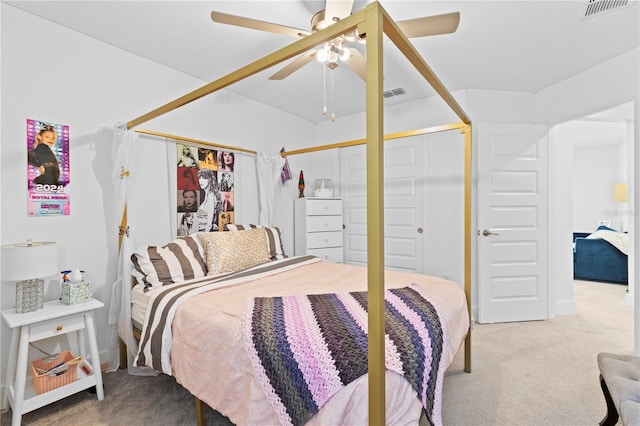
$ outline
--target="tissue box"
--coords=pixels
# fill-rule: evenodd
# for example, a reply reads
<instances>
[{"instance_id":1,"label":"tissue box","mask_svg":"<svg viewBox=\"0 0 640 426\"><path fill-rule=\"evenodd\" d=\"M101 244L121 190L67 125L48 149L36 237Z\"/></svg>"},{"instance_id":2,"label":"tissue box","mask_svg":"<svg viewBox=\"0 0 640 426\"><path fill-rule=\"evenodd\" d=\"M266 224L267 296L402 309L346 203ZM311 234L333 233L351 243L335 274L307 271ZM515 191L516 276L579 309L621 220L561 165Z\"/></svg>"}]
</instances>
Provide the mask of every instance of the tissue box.
<instances>
[{"instance_id":1,"label":"tissue box","mask_svg":"<svg viewBox=\"0 0 640 426\"><path fill-rule=\"evenodd\" d=\"M62 283L61 298L62 303L69 305L83 303L92 300L92 284L90 281L72 282L68 281Z\"/></svg>"}]
</instances>

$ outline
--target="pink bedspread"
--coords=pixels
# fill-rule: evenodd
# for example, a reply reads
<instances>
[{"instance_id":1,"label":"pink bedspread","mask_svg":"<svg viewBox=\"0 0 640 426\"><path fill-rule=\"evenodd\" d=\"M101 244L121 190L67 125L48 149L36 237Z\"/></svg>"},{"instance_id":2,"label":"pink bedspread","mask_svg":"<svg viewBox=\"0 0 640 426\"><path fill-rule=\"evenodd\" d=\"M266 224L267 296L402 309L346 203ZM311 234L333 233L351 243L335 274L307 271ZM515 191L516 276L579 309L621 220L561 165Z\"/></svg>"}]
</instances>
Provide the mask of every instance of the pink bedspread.
<instances>
[{"instance_id":1,"label":"pink bedspread","mask_svg":"<svg viewBox=\"0 0 640 426\"><path fill-rule=\"evenodd\" d=\"M318 262L246 283L222 288L196 296L186 301L178 308L173 323L173 345L171 351L171 366L177 381L194 395L239 425L279 425L279 417L274 411L256 378L244 344L241 325L244 300L251 297L357 291L366 290L366 269L350 265ZM387 288L399 288L415 282L423 288L437 311L443 324L444 341L438 380L440 389L444 372L453 360L467 332L469 325L465 295L458 285L449 281L424 275L387 271L385 281ZM364 424L368 423L367 376L362 376L333 396L308 424ZM421 415L422 405L410 384L397 373L386 371L387 425L417 424ZM441 424L441 395L436 396L433 422Z\"/></svg>"}]
</instances>

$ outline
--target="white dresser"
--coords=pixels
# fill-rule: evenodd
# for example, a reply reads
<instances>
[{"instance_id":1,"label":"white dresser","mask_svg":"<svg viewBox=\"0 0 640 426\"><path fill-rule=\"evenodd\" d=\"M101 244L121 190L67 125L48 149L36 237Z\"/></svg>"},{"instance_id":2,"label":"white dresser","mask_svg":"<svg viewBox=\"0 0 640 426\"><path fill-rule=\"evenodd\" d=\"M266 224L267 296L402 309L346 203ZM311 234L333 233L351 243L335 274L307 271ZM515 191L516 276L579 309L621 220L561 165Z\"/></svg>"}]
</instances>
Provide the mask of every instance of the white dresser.
<instances>
[{"instance_id":1,"label":"white dresser","mask_svg":"<svg viewBox=\"0 0 640 426\"><path fill-rule=\"evenodd\" d=\"M297 198L295 204L295 255L302 255L306 254L318 256L324 260L337 263L343 263L343 225L342 200L337 198Z\"/></svg>"}]
</instances>

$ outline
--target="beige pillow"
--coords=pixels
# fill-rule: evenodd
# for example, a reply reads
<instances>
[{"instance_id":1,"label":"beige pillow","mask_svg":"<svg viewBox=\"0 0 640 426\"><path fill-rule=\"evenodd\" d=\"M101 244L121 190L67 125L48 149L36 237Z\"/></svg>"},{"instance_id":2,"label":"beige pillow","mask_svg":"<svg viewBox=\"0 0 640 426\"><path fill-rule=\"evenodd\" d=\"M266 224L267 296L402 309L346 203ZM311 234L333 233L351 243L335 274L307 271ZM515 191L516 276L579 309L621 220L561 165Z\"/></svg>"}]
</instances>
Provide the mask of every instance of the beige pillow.
<instances>
[{"instance_id":1,"label":"beige pillow","mask_svg":"<svg viewBox=\"0 0 640 426\"><path fill-rule=\"evenodd\" d=\"M229 272L234 272L268 262L270 259L270 252L266 240L265 229L252 229L242 232L205 232L197 233L204 248L207 267L207 275L212 275Z\"/></svg>"},{"instance_id":2,"label":"beige pillow","mask_svg":"<svg viewBox=\"0 0 640 426\"><path fill-rule=\"evenodd\" d=\"M264 228L266 232L267 244L270 251L270 260L277 260L289 257L285 254L280 229L277 227L265 227L261 225L257 225L251 224L247 225L227 224L224 229L226 231L243 231L249 229Z\"/></svg>"}]
</instances>

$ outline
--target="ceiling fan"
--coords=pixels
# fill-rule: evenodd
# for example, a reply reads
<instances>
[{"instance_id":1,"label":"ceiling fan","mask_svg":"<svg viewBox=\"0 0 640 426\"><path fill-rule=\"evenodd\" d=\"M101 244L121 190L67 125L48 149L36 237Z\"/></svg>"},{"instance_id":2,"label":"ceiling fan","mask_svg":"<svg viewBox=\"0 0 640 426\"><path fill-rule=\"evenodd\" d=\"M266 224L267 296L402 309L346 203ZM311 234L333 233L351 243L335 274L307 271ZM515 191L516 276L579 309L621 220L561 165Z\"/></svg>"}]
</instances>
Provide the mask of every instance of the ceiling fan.
<instances>
[{"instance_id":1,"label":"ceiling fan","mask_svg":"<svg viewBox=\"0 0 640 426\"><path fill-rule=\"evenodd\" d=\"M319 11L312 17L310 31L268 22L212 11L210 16L214 22L222 23L289 36L295 38L303 38L319 30L326 28L336 22L349 16L353 8L354 0L326 0L325 8ZM354 32L341 35L318 48L307 51L268 78L274 80L282 80L308 63L315 59L326 64L329 69L335 69L339 62L343 62L357 74L360 78L365 79L365 57L356 49L347 45L352 42L362 39ZM400 28L407 37L411 38L451 33L455 32L458 26L460 17L459 11L440 15L429 16L397 22Z\"/></svg>"}]
</instances>

